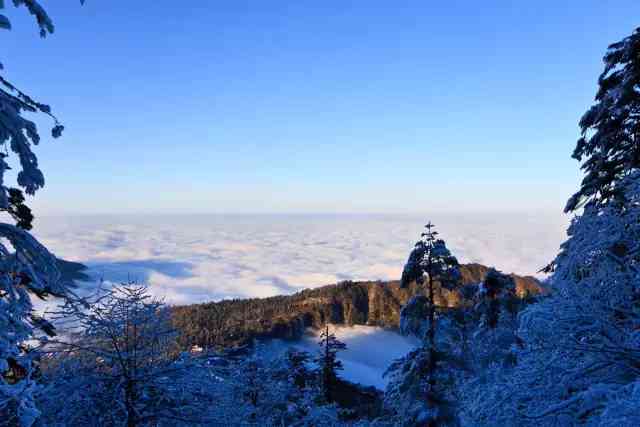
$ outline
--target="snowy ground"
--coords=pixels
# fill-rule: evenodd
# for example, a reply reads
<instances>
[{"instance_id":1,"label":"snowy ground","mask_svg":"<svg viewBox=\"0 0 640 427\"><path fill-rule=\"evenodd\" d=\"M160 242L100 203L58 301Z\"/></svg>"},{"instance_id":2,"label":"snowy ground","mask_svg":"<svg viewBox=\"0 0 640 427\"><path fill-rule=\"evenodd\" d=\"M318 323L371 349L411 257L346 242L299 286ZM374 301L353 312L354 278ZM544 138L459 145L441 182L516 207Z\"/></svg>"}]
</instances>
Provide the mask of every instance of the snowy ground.
<instances>
[{"instance_id":1,"label":"snowy ground","mask_svg":"<svg viewBox=\"0 0 640 427\"><path fill-rule=\"evenodd\" d=\"M232 216L210 215L170 216L98 216L37 218L34 234L58 256L87 264L94 279L117 282L131 280L144 281L151 285L152 292L172 303L189 303L233 297L261 297L294 292L304 288L324 285L347 279L397 279L408 254L427 218L435 222L441 235L461 262L478 262L495 266L505 271L532 275L554 256L564 236L566 221L561 215L502 215L472 214L452 216L443 214L422 217L398 216L333 215L288 215Z\"/></svg>"}]
</instances>

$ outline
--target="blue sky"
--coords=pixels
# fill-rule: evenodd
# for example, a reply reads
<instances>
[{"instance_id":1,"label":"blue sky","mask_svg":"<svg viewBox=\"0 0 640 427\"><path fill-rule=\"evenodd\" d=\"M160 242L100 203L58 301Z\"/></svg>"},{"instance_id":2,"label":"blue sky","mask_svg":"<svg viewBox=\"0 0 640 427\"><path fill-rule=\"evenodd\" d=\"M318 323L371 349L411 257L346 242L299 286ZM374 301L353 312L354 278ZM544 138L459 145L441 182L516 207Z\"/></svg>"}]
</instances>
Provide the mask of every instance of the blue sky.
<instances>
[{"instance_id":1,"label":"blue sky","mask_svg":"<svg viewBox=\"0 0 640 427\"><path fill-rule=\"evenodd\" d=\"M40 100L50 103L67 128L63 138L43 141L37 152L48 183L32 203L38 215L78 213L245 212L374 212L543 211L559 213L580 180L578 164L569 157L578 134L577 121L593 100L606 46L629 34L639 22L640 3L636 1L444 2L418 1L246 1L204 2L88 0L84 7L72 0L43 2L56 22L56 34L42 41L25 10L9 8L14 30L1 33L6 76ZM48 133L48 121L38 119L43 133Z\"/></svg>"}]
</instances>

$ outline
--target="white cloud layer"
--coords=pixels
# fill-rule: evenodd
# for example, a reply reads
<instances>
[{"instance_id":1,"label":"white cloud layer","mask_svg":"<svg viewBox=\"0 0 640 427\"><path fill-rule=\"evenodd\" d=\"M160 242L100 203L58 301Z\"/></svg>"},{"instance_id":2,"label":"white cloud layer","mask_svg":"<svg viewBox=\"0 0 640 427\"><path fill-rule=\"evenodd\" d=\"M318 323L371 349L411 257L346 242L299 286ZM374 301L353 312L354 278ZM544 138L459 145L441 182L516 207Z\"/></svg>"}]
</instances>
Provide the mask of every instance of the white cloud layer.
<instances>
[{"instance_id":1,"label":"white cloud layer","mask_svg":"<svg viewBox=\"0 0 640 427\"><path fill-rule=\"evenodd\" d=\"M376 327L360 326L346 327L331 325L329 330L347 345L347 350L339 352L339 358L342 362L344 370L341 374L350 381L369 386L374 386L380 389L384 389L389 379L382 376L392 361L401 357L417 346L418 340L412 337L405 337L393 332ZM286 349L290 347L306 351L316 356L318 352L319 332L307 334L301 341L293 343L280 341L273 341L266 347L276 355L283 354Z\"/></svg>"},{"instance_id":2,"label":"white cloud layer","mask_svg":"<svg viewBox=\"0 0 640 427\"><path fill-rule=\"evenodd\" d=\"M117 282L132 280L149 283L152 293L172 304L194 303L233 297L261 297L294 292L301 289L329 284L342 280L397 279L408 254L422 230L426 217L390 216L266 216L248 216L193 215L189 216L113 216L40 218L36 224L36 236L59 257L87 264L90 274L96 281ZM455 216L435 215L428 218L435 222L441 235L461 262L477 262L494 266L504 271L533 274L553 257L565 235L566 220L559 215L468 215ZM348 344L348 348L340 357L344 365L344 376L352 381L384 388L386 380L382 375L391 361L407 353L415 344L414 340L380 328L358 326L333 328L337 336ZM293 345L313 353L317 351L317 336L311 335ZM279 352L291 345L274 342L271 348Z\"/></svg>"},{"instance_id":3,"label":"white cloud layer","mask_svg":"<svg viewBox=\"0 0 640 427\"><path fill-rule=\"evenodd\" d=\"M346 215L255 215L184 215L180 216L99 216L38 218L35 235L60 258L86 263L93 278L113 282L132 280L148 283L153 293L170 303L179 304L235 297L261 297L294 292L304 288L324 285L347 279L398 279L407 255L421 232L426 217ZM566 219L559 215L439 215L427 217L435 222L441 235L461 262L478 262L496 267L507 272L533 274L554 257L565 235Z\"/></svg>"}]
</instances>

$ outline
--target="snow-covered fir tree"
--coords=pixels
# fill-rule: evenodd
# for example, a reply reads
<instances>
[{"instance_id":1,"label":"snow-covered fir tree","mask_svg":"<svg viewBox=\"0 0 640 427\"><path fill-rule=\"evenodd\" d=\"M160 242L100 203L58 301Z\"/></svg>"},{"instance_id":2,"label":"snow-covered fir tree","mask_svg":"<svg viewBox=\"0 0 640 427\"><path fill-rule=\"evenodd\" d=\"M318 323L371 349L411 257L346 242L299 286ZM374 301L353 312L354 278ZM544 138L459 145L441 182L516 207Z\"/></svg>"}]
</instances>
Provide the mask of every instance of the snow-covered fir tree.
<instances>
[{"instance_id":1,"label":"snow-covered fir tree","mask_svg":"<svg viewBox=\"0 0 640 427\"><path fill-rule=\"evenodd\" d=\"M316 358L316 362L320 371L320 381L322 394L327 403L335 401L335 392L339 380L338 371L343 370L342 362L337 358L338 352L346 350L346 344L339 340L335 335L329 331L329 325L327 324L324 331L321 334L318 344L320 348Z\"/></svg>"},{"instance_id":2,"label":"snow-covered fir tree","mask_svg":"<svg viewBox=\"0 0 640 427\"><path fill-rule=\"evenodd\" d=\"M625 203L624 195L618 183L631 172L640 168L640 144L638 140L640 136L640 27L622 41L610 45L604 59L604 70L599 78L599 88L595 97L596 102L584 115L580 121L582 136L578 141L572 156L582 163L581 167L585 172L585 176L578 191L569 200L564 211L572 212L588 202L598 205L605 205L615 201Z\"/></svg>"},{"instance_id":3,"label":"snow-covered fir tree","mask_svg":"<svg viewBox=\"0 0 640 427\"><path fill-rule=\"evenodd\" d=\"M568 202L566 210L574 210L582 204L585 210L573 220L568 230L568 237L553 265L555 270L551 279L552 295L544 303L533 306L523 314L522 334L531 348L545 350L546 362L554 361L555 382L547 377L545 397L549 403L542 409L528 408L527 416L535 419L578 424L597 424L638 425L640 417L616 413L624 404L635 405L633 389L638 387L640 347L638 331L640 327L640 277L638 273L640 225L640 122L637 117L640 109L640 32L637 28L629 37L611 45L604 58L605 69L600 77L596 103L580 120L583 136L576 145L574 157L581 161L586 174L580 189ZM612 402L617 409L611 411Z\"/></svg>"},{"instance_id":4,"label":"snow-covered fir tree","mask_svg":"<svg viewBox=\"0 0 640 427\"><path fill-rule=\"evenodd\" d=\"M636 411L640 386L640 279L638 268L640 257L640 184L638 126L640 67L640 33L637 29L631 36L611 45L604 58L605 69L600 78L596 104L585 114L580 123L584 134L575 147L574 157L581 161L586 174L579 190L567 203L566 210L578 212L568 230L568 238L548 270L554 272L548 281L550 295L520 314L519 336L522 340L522 348L516 350L517 362L513 369L495 371L475 393L482 398L469 405L474 413L471 419L476 425L623 426L640 425L640 418Z\"/></svg>"},{"instance_id":5,"label":"snow-covered fir tree","mask_svg":"<svg viewBox=\"0 0 640 427\"><path fill-rule=\"evenodd\" d=\"M35 352L31 349L31 342L35 339L46 340L47 336L55 335L53 325L34 312L31 297L45 298L52 296L64 296L67 291L58 271L55 258L27 232L13 225L0 223L0 234L13 247L12 251L8 245L0 244L0 293L0 413L5 416L0 423L28 426L32 425L40 413L33 402L33 395L38 388L33 377Z\"/></svg>"},{"instance_id":6,"label":"snow-covered fir tree","mask_svg":"<svg viewBox=\"0 0 640 427\"><path fill-rule=\"evenodd\" d=\"M520 316L519 337L522 341L522 348L516 348L517 363L512 370L501 366L486 375L484 385L476 389L475 395L484 397L469 405L475 413L472 419L479 425L556 425L563 426L586 425L638 425L640 418L630 409L638 405L636 389L640 386L637 365L640 355L640 342L638 332L640 328L638 259L640 235L640 174L636 171L622 180L617 190L627 201L622 211L616 206L597 207L593 205L586 207L584 213L573 221L568 231L569 237L555 263L555 272L548 283L552 293L536 304L531 304Z\"/></svg>"},{"instance_id":7,"label":"snow-covered fir tree","mask_svg":"<svg viewBox=\"0 0 640 427\"><path fill-rule=\"evenodd\" d=\"M0 143L5 147L0 155L0 211L6 211L16 222L16 226L0 222L0 237L7 243L0 244L0 335L0 415L0 424L31 426L41 413L35 406L33 396L38 388L33 378L34 369L33 360L36 354L27 343L54 334L53 326L44 319L34 314L31 298L35 296L43 299L52 296L65 296L68 292L67 285L62 282L55 259L41 244L25 231L31 228L32 214L24 202L22 190L31 195L44 186L44 176L38 165L38 159L31 148L40 142L41 138L35 123L25 117L25 113L42 113L53 118L52 137L60 137L63 128L52 114L49 106L37 101L11 83L5 76L4 64L0 61ZM53 32L54 26L46 12L36 0L12 0L13 6L26 8L35 18L42 37ZM6 173L10 168L10 152L18 159L17 188L11 187L6 181ZM11 22L5 11L5 1L0 1L0 29L11 30Z\"/></svg>"},{"instance_id":8,"label":"snow-covered fir tree","mask_svg":"<svg viewBox=\"0 0 640 427\"><path fill-rule=\"evenodd\" d=\"M458 267L458 261L447 248L444 240L437 238L438 233L434 229L434 225L429 222L425 227L426 229L410 254L402 274L401 286L405 287L414 282L422 285L426 284L426 296L413 297L401 311L401 330L406 333L411 331L418 334L422 340L422 346L392 364L387 373L390 379L385 399L388 405L395 410L406 425L434 426L439 425L455 425L457 421L446 391L451 382L446 368L447 358L446 348L438 347L436 324L437 309L434 295L436 282L442 287L451 289L459 285L461 276Z\"/></svg>"},{"instance_id":9,"label":"snow-covered fir tree","mask_svg":"<svg viewBox=\"0 0 640 427\"><path fill-rule=\"evenodd\" d=\"M442 287L451 289L458 285L461 277L458 267L458 261L447 248L444 240L437 238L438 232L434 230L434 225L429 222L425 227L426 231L422 233L421 238L415 245L402 272L401 287L407 287L412 282L416 282L421 285L426 282L426 296L428 304L427 313L428 327L425 338L427 342L433 342L435 335L435 321L436 309L434 293L436 281Z\"/></svg>"},{"instance_id":10,"label":"snow-covered fir tree","mask_svg":"<svg viewBox=\"0 0 640 427\"><path fill-rule=\"evenodd\" d=\"M218 403L209 409L210 419L230 425L309 426L368 425L368 421L344 421L343 410L335 403L329 403L324 399L320 382L320 374L309 354L293 349L279 355L271 353L268 347L258 343L246 354L238 357L228 358L223 356L224 367L215 369L219 383L211 383Z\"/></svg>"}]
</instances>

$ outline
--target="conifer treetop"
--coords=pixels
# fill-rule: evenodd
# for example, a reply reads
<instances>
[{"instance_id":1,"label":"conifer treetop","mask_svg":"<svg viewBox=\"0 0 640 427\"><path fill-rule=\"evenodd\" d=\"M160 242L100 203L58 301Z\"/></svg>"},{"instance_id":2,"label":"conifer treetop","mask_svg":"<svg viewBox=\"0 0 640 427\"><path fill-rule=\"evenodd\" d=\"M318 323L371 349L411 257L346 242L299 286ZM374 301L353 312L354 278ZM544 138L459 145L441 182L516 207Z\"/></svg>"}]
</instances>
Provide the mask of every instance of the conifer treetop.
<instances>
[{"instance_id":1,"label":"conifer treetop","mask_svg":"<svg viewBox=\"0 0 640 427\"><path fill-rule=\"evenodd\" d=\"M628 173L640 167L640 78L640 27L629 36L618 42L611 44L603 59L605 67L598 80L599 87L595 97L596 104L590 107L580 120L581 135L571 156L582 163L581 168L585 173L579 189L567 202L565 212L572 212L589 203L599 206L614 201L623 203L623 194L619 183Z\"/></svg>"}]
</instances>

